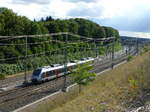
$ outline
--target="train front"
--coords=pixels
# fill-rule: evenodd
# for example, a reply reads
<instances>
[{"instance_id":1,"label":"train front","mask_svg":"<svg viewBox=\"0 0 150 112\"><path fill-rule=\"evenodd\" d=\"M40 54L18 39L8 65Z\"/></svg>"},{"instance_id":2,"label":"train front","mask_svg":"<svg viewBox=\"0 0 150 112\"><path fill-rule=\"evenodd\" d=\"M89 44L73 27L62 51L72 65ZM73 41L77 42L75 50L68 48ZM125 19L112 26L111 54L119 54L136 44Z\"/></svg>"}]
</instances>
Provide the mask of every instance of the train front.
<instances>
[{"instance_id":1,"label":"train front","mask_svg":"<svg viewBox=\"0 0 150 112\"><path fill-rule=\"evenodd\" d=\"M34 83L41 82L41 75L42 69L37 69L33 71L31 81Z\"/></svg>"}]
</instances>

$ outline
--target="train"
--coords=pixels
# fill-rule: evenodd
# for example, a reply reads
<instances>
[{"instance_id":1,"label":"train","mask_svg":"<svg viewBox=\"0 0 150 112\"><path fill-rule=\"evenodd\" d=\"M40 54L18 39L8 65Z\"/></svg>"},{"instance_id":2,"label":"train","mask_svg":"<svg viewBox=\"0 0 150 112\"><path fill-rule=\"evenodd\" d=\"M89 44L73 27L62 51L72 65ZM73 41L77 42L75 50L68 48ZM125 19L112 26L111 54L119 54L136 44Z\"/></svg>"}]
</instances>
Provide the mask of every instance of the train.
<instances>
[{"instance_id":1,"label":"train","mask_svg":"<svg viewBox=\"0 0 150 112\"><path fill-rule=\"evenodd\" d=\"M79 60L75 60L71 61L65 65L55 64L54 64L50 66L46 66L35 69L32 74L31 81L34 83L39 83L51 80L52 79L54 79L62 76L66 74L68 74L74 71L77 67L77 65L81 65L88 62L93 62L94 60L94 58L90 57L86 57L88 58L83 58Z\"/></svg>"}]
</instances>

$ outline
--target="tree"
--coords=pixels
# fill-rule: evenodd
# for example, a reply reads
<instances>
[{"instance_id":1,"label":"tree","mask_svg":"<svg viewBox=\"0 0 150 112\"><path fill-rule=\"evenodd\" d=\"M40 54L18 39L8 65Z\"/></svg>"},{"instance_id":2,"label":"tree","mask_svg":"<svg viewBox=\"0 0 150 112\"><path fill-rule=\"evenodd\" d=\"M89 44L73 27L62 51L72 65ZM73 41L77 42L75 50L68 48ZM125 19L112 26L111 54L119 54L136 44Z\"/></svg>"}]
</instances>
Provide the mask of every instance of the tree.
<instances>
[{"instance_id":1,"label":"tree","mask_svg":"<svg viewBox=\"0 0 150 112\"><path fill-rule=\"evenodd\" d=\"M106 34L104 28L103 27L99 27L95 30L94 37L95 38L106 38Z\"/></svg>"},{"instance_id":2,"label":"tree","mask_svg":"<svg viewBox=\"0 0 150 112\"><path fill-rule=\"evenodd\" d=\"M53 21L54 20L51 16L47 16L45 21Z\"/></svg>"},{"instance_id":3,"label":"tree","mask_svg":"<svg viewBox=\"0 0 150 112\"><path fill-rule=\"evenodd\" d=\"M0 8L0 13L2 13L7 10L9 10L7 8L3 7Z\"/></svg>"},{"instance_id":4,"label":"tree","mask_svg":"<svg viewBox=\"0 0 150 112\"><path fill-rule=\"evenodd\" d=\"M111 37L115 36L115 29L114 29L111 27L102 27L105 29L106 33L106 37Z\"/></svg>"},{"instance_id":5,"label":"tree","mask_svg":"<svg viewBox=\"0 0 150 112\"><path fill-rule=\"evenodd\" d=\"M74 20L70 19L69 21L68 19L68 31L73 33L76 34L78 33L78 25Z\"/></svg>"},{"instance_id":6,"label":"tree","mask_svg":"<svg viewBox=\"0 0 150 112\"><path fill-rule=\"evenodd\" d=\"M32 22L31 25L31 29L30 34L41 34L41 32L40 25L38 23L34 22Z\"/></svg>"},{"instance_id":7,"label":"tree","mask_svg":"<svg viewBox=\"0 0 150 112\"><path fill-rule=\"evenodd\" d=\"M40 21L43 22L44 22L44 18L42 17Z\"/></svg>"},{"instance_id":8,"label":"tree","mask_svg":"<svg viewBox=\"0 0 150 112\"><path fill-rule=\"evenodd\" d=\"M77 69L75 71L72 75L73 78L75 83L79 84L79 92L81 92L81 89L82 85L87 85L88 84L95 79L96 74L89 71L93 69L93 66L91 66L91 63L86 63L82 65L78 65Z\"/></svg>"},{"instance_id":9,"label":"tree","mask_svg":"<svg viewBox=\"0 0 150 112\"><path fill-rule=\"evenodd\" d=\"M55 33L60 32L59 27L57 23L58 22L52 21L47 23L46 22L45 27L48 29L49 33Z\"/></svg>"},{"instance_id":10,"label":"tree","mask_svg":"<svg viewBox=\"0 0 150 112\"><path fill-rule=\"evenodd\" d=\"M68 23L64 20L56 20L56 22L58 26L60 31L63 32L68 32Z\"/></svg>"}]
</instances>

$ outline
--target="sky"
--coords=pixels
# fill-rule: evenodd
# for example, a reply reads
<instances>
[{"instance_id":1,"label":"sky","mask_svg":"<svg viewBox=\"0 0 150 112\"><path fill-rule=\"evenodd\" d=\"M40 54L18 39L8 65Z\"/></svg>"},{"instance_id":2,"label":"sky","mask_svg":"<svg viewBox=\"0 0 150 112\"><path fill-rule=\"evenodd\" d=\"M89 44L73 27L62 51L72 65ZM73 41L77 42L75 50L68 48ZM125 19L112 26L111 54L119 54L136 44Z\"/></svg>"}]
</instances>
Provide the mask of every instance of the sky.
<instances>
[{"instance_id":1,"label":"sky","mask_svg":"<svg viewBox=\"0 0 150 112\"><path fill-rule=\"evenodd\" d=\"M119 30L122 35L125 35L129 33L134 32L137 34L141 32L146 32L144 33L149 34L150 30L150 21L149 23L150 17L150 13L149 15L150 9L150 0L0 0L0 7L6 7L11 9L19 15L26 16L32 20L35 18L35 19L39 19L42 17L51 16L55 18L59 18L64 19L79 17L77 18L84 18L89 19L101 25L110 26L115 28Z\"/></svg>"}]
</instances>

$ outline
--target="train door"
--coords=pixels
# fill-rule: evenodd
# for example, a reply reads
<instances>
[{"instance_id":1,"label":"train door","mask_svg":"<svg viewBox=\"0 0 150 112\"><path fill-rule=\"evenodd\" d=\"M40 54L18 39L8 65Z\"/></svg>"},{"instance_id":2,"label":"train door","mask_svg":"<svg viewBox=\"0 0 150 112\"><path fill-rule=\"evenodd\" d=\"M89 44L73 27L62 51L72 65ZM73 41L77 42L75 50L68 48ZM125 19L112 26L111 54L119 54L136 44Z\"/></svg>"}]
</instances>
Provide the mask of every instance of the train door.
<instances>
[{"instance_id":1,"label":"train door","mask_svg":"<svg viewBox=\"0 0 150 112\"><path fill-rule=\"evenodd\" d=\"M59 76L59 69L57 69L54 71L57 79Z\"/></svg>"},{"instance_id":2,"label":"train door","mask_svg":"<svg viewBox=\"0 0 150 112\"><path fill-rule=\"evenodd\" d=\"M43 82L44 81L45 81L46 76L46 72L42 73L41 77Z\"/></svg>"}]
</instances>

